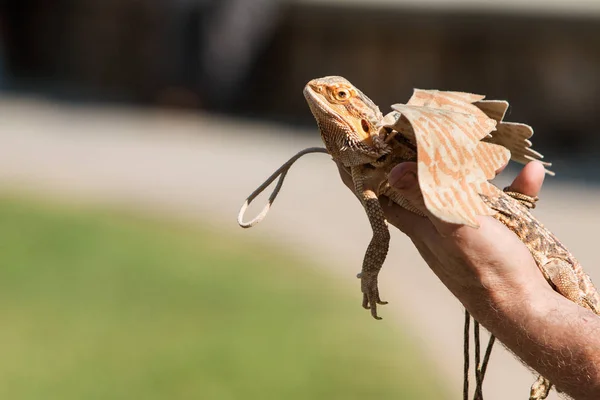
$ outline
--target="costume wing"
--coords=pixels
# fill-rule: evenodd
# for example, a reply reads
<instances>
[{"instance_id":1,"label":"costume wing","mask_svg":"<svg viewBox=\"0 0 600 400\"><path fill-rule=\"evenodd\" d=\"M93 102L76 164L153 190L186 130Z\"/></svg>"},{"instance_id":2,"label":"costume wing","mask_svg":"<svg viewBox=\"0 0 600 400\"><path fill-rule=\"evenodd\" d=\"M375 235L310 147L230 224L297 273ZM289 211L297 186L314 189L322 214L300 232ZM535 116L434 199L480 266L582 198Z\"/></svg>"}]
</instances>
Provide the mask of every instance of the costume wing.
<instances>
[{"instance_id":1,"label":"costume wing","mask_svg":"<svg viewBox=\"0 0 600 400\"><path fill-rule=\"evenodd\" d=\"M510 151L512 160L522 164L538 159L545 167L550 167L551 163L542 161L543 155L531 148L532 143L529 139L533 134L533 130L529 125L503 121L509 106L508 102L500 100L483 100L485 96L467 93L416 89L407 104L438 108L464 113L472 113L476 115L485 115L497 121L496 129L489 136L482 139L484 142L496 144L505 147ZM554 175L552 171L546 169L547 174Z\"/></svg>"},{"instance_id":2,"label":"costume wing","mask_svg":"<svg viewBox=\"0 0 600 400\"><path fill-rule=\"evenodd\" d=\"M397 131L415 143L417 148L418 177L426 208L442 221L478 227L477 215L490 215L494 212L481 200L480 194L493 195L496 190L488 181L494 178L498 170L505 166L510 158L521 163L541 159L543 156L530 148L533 130L525 124L502 122L509 104L505 101L483 100L485 96L467 93L416 89L407 104L396 104L392 106L393 111L384 118L383 125Z\"/></svg>"},{"instance_id":3,"label":"costume wing","mask_svg":"<svg viewBox=\"0 0 600 400\"><path fill-rule=\"evenodd\" d=\"M480 198L479 193L490 193L488 179L493 178L496 170L508 160L508 153L505 149L504 158L498 157L500 145L487 152L495 158L489 163L478 150L481 139L494 129L496 121L490 118L430 107L396 104L391 107L400 114L400 118L405 118L413 129L417 147L418 180L424 199L425 205L432 214L446 222L469 225L474 227L478 226L476 215L490 215L494 212ZM487 166L482 169L480 165Z\"/></svg>"},{"instance_id":4,"label":"costume wing","mask_svg":"<svg viewBox=\"0 0 600 400\"><path fill-rule=\"evenodd\" d=\"M551 163L542 161L543 155L531 148L532 143L529 139L533 134L533 129L528 125L520 123L507 122L503 121L508 105L506 101L489 100L489 101L484 100L475 102L474 105L490 117L498 121L497 128L492 134L492 137L483 139L483 141L500 145L510 150L512 160L524 164L530 161L535 160L540 161L546 167L551 167ZM554 175L554 173L546 168L546 172L550 175Z\"/></svg>"}]
</instances>

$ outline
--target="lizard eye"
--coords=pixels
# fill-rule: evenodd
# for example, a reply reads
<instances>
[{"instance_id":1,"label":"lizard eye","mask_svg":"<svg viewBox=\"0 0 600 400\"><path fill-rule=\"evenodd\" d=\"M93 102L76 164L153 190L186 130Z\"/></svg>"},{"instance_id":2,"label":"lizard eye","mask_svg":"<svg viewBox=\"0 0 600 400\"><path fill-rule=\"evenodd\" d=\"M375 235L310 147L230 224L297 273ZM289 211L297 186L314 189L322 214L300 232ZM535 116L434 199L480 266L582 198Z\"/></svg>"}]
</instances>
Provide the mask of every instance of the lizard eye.
<instances>
[{"instance_id":1,"label":"lizard eye","mask_svg":"<svg viewBox=\"0 0 600 400\"><path fill-rule=\"evenodd\" d=\"M335 94L335 97L339 100L346 100L349 96L349 95L348 91L341 89L342 90L338 90Z\"/></svg>"}]
</instances>

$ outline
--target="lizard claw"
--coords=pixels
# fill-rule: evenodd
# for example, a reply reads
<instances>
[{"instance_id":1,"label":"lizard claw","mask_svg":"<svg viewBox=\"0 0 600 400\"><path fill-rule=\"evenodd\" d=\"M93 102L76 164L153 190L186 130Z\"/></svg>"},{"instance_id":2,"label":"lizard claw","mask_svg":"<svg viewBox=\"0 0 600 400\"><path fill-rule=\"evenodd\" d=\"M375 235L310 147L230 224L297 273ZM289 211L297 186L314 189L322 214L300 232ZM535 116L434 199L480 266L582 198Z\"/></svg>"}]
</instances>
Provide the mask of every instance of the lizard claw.
<instances>
[{"instance_id":1,"label":"lizard claw","mask_svg":"<svg viewBox=\"0 0 600 400\"><path fill-rule=\"evenodd\" d=\"M380 297L378 288L377 275L360 273L356 276L361 279L361 290L363 293L363 299L362 304L363 308L371 310L371 315L378 320L383 319L377 315L377 304L384 305L389 303L381 300Z\"/></svg>"},{"instance_id":2,"label":"lizard claw","mask_svg":"<svg viewBox=\"0 0 600 400\"><path fill-rule=\"evenodd\" d=\"M549 394L550 390L553 386L551 382L542 376L539 376L535 383L532 385L530 395L530 400L539 400L546 399Z\"/></svg>"}]
</instances>

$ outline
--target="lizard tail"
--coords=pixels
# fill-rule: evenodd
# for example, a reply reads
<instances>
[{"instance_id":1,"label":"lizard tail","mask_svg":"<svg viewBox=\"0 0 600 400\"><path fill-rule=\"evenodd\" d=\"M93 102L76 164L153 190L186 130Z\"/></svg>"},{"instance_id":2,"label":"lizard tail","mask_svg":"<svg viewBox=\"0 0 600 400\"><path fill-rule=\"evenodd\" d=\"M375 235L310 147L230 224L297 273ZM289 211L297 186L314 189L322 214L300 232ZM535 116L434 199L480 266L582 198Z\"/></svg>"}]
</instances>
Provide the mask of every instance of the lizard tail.
<instances>
[{"instance_id":1,"label":"lizard tail","mask_svg":"<svg viewBox=\"0 0 600 400\"><path fill-rule=\"evenodd\" d=\"M283 184L286 174L294 163L296 161L301 157L307 154L314 153L324 153L328 154L328 152L325 148L317 147L312 147L302 150L296 154L281 166L270 176L253 192L249 195L240 209L238 216L238 224L243 228L249 228L257 224L265 218L271 206L278 194ZM251 202L260 194L277 178L279 178L273 191L269 197L267 203L259 214L254 218L247 222L243 221L246 211Z\"/></svg>"}]
</instances>

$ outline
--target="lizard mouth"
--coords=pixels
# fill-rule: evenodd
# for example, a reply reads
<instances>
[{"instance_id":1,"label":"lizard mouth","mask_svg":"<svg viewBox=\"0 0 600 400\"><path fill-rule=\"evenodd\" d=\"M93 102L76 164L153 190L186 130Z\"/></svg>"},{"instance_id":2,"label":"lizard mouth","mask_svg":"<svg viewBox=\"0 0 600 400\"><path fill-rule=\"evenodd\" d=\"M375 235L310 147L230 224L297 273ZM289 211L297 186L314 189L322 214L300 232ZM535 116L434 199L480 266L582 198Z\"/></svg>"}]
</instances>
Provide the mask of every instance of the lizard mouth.
<instances>
[{"instance_id":1,"label":"lizard mouth","mask_svg":"<svg viewBox=\"0 0 600 400\"><path fill-rule=\"evenodd\" d=\"M318 116L325 114L327 118L334 119L338 124L343 125L348 125L338 114L331 106L328 101L325 100L323 95L316 90L313 86L310 81L305 87L303 91L304 96L314 117L319 120Z\"/></svg>"}]
</instances>

